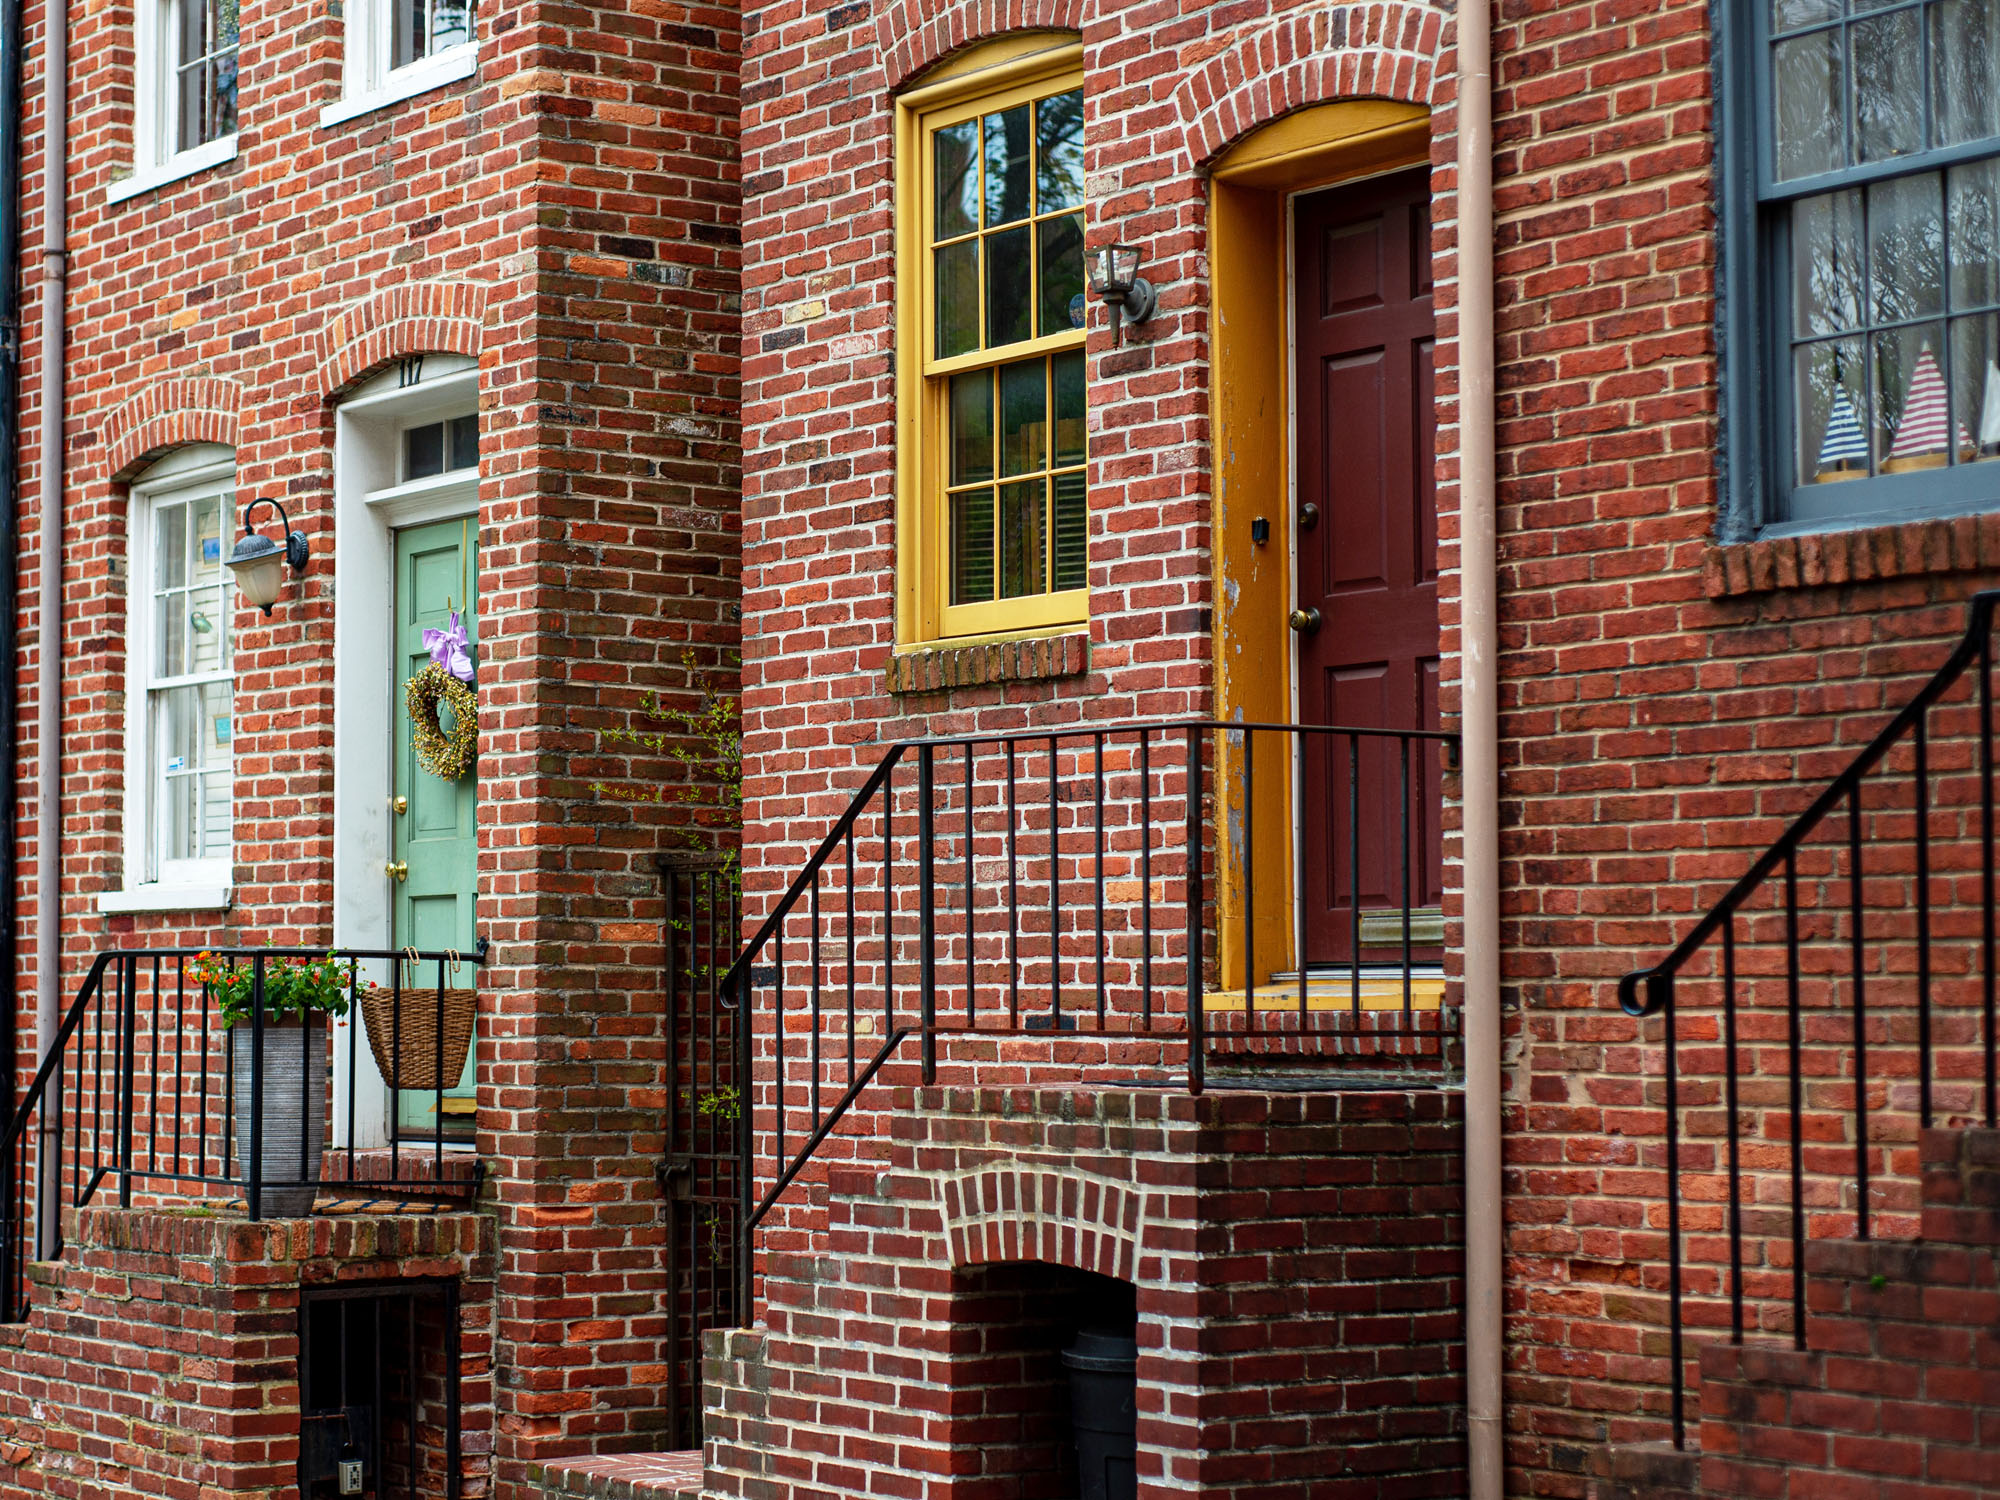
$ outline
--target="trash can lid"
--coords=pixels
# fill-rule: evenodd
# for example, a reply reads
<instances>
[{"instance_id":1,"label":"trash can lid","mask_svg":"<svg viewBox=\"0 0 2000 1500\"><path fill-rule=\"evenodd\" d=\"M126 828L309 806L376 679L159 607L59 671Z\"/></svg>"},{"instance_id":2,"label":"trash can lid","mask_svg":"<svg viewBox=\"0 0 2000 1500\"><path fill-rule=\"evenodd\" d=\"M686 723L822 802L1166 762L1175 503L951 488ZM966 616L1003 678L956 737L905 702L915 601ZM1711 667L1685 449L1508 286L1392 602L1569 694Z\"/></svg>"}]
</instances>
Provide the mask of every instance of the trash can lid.
<instances>
[{"instance_id":1,"label":"trash can lid","mask_svg":"<svg viewBox=\"0 0 2000 1500\"><path fill-rule=\"evenodd\" d=\"M1084 1329L1079 1331L1073 1344L1062 1352L1063 1362L1068 1369L1124 1373L1134 1372L1136 1365L1136 1341L1134 1337L1105 1330Z\"/></svg>"}]
</instances>

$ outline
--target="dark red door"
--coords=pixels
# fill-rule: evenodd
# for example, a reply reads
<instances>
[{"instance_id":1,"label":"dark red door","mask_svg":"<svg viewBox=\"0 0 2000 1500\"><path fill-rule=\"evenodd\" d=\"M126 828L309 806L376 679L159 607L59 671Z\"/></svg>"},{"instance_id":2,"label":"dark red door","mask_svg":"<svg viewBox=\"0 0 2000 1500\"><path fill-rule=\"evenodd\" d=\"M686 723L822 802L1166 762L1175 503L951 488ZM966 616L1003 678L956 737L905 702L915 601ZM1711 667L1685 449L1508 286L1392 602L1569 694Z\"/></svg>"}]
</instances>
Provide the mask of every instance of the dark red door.
<instances>
[{"instance_id":1,"label":"dark red door","mask_svg":"<svg viewBox=\"0 0 2000 1500\"><path fill-rule=\"evenodd\" d=\"M1417 169L1299 198L1294 204L1299 604L1318 611L1319 626L1297 635L1302 723L1400 730L1437 729L1439 652L1434 485L1433 338L1428 169ZM1360 740L1352 788L1347 740L1307 735L1302 764L1305 803L1308 961L1350 960L1357 903L1364 922L1361 958L1386 960L1401 955L1400 909L1435 907L1441 882L1440 769L1434 743L1410 742L1407 763L1396 740ZM1435 956L1435 937L1415 944L1425 958Z\"/></svg>"}]
</instances>

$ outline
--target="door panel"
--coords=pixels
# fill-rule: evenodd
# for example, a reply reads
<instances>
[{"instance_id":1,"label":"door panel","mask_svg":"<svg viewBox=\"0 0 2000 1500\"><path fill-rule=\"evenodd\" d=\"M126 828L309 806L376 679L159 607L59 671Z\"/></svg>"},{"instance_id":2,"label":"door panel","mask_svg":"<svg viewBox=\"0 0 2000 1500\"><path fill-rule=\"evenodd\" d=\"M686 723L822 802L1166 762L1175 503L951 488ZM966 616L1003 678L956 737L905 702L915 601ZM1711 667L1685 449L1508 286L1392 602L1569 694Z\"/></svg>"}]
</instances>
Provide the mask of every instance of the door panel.
<instances>
[{"instance_id":1,"label":"door panel","mask_svg":"<svg viewBox=\"0 0 2000 1500\"><path fill-rule=\"evenodd\" d=\"M407 866L407 878L393 884L393 944L433 951L452 950L471 955L475 944L477 769L451 783L425 772L417 763L403 683L431 662L422 640L423 630L446 628L452 609L459 609L477 658L475 522L467 518L402 529L395 534L396 580L394 647L396 658L393 759L395 804L393 858ZM432 1091L404 1091L397 1107L397 1125L403 1132L429 1136L438 1124L437 1097ZM445 1092L443 1121L447 1132L470 1130L474 1095L474 1064L469 1053L458 1086ZM475 972L469 963L454 976L446 972L447 986L472 987ZM414 979L426 989L437 982L434 966Z\"/></svg>"},{"instance_id":2,"label":"door panel","mask_svg":"<svg viewBox=\"0 0 2000 1500\"><path fill-rule=\"evenodd\" d=\"M1318 523L1299 530L1299 604L1320 611L1320 629L1299 639L1300 716L1304 723L1383 729L1438 728L1437 522L1435 513L1433 331L1430 285L1428 169L1414 170L1295 199L1297 499L1318 506ZM1434 745L1412 746L1406 759L1395 740L1346 740L1308 736L1301 757L1309 963L1353 960L1356 910L1425 906L1437 904L1442 871L1439 819L1441 776ZM1364 962L1401 956L1363 943Z\"/></svg>"}]
</instances>

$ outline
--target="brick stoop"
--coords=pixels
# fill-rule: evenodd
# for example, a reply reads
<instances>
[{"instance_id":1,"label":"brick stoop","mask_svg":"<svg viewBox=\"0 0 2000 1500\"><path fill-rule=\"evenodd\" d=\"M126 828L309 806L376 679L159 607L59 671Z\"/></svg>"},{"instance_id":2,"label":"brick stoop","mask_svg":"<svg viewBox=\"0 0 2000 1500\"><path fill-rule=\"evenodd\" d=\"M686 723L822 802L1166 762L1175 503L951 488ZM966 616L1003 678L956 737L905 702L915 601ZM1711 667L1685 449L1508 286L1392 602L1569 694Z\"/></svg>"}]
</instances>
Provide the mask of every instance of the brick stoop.
<instances>
[{"instance_id":1,"label":"brick stoop","mask_svg":"<svg viewBox=\"0 0 2000 1500\"><path fill-rule=\"evenodd\" d=\"M1678 1454L1662 1443L1606 1452L1596 1488L1597 1500L1764 1500L1807 1495L1833 1500L1941 1500L2000 1495L2000 1130L1929 1130L1922 1137L1924 1203L1921 1240L1827 1240L1806 1246L1806 1350L1768 1341L1710 1345L1700 1350L1700 1452Z\"/></svg>"},{"instance_id":2,"label":"brick stoop","mask_svg":"<svg viewBox=\"0 0 2000 1500\"><path fill-rule=\"evenodd\" d=\"M702 1454L697 1450L587 1458L548 1465L543 1472L543 1494L546 1500L700 1500L703 1481Z\"/></svg>"}]
</instances>

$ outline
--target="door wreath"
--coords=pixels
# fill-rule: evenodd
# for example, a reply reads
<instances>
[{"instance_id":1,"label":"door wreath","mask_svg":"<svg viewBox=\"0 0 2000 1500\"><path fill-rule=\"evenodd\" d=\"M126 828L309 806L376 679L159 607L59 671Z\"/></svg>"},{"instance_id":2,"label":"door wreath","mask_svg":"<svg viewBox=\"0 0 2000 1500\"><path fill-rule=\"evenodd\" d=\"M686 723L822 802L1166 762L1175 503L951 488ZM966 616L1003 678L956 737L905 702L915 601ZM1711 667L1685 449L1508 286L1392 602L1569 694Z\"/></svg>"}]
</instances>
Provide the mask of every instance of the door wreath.
<instances>
[{"instance_id":1,"label":"door wreath","mask_svg":"<svg viewBox=\"0 0 2000 1500\"><path fill-rule=\"evenodd\" d=\"M453 610L448 630L425 629L422 640L433 661L406 682L406 703L413 722L413 742L420 768L441 779L451 781L464 777L476 760L478 735L476 698L471 684L474 679L467 632L458 612ZM453 719L449 731L442 726L441 709L449 705Z\"/></svg>"},{"instance_id":2,"label":"door wreath","mask_svg":"<svg viewBox=\"0 0 2000 1500\"><path fill-rule=\"evenodd\" d=\"M413 723L413 741L419 765L428 773L448 781L460 779L476 761L478 732L476 699L472 689L435 664L426 667L406 683L406 700ZM443 728L440 709L446 704L452 709L451 728Z\"/></svg>"}]
</instances>

